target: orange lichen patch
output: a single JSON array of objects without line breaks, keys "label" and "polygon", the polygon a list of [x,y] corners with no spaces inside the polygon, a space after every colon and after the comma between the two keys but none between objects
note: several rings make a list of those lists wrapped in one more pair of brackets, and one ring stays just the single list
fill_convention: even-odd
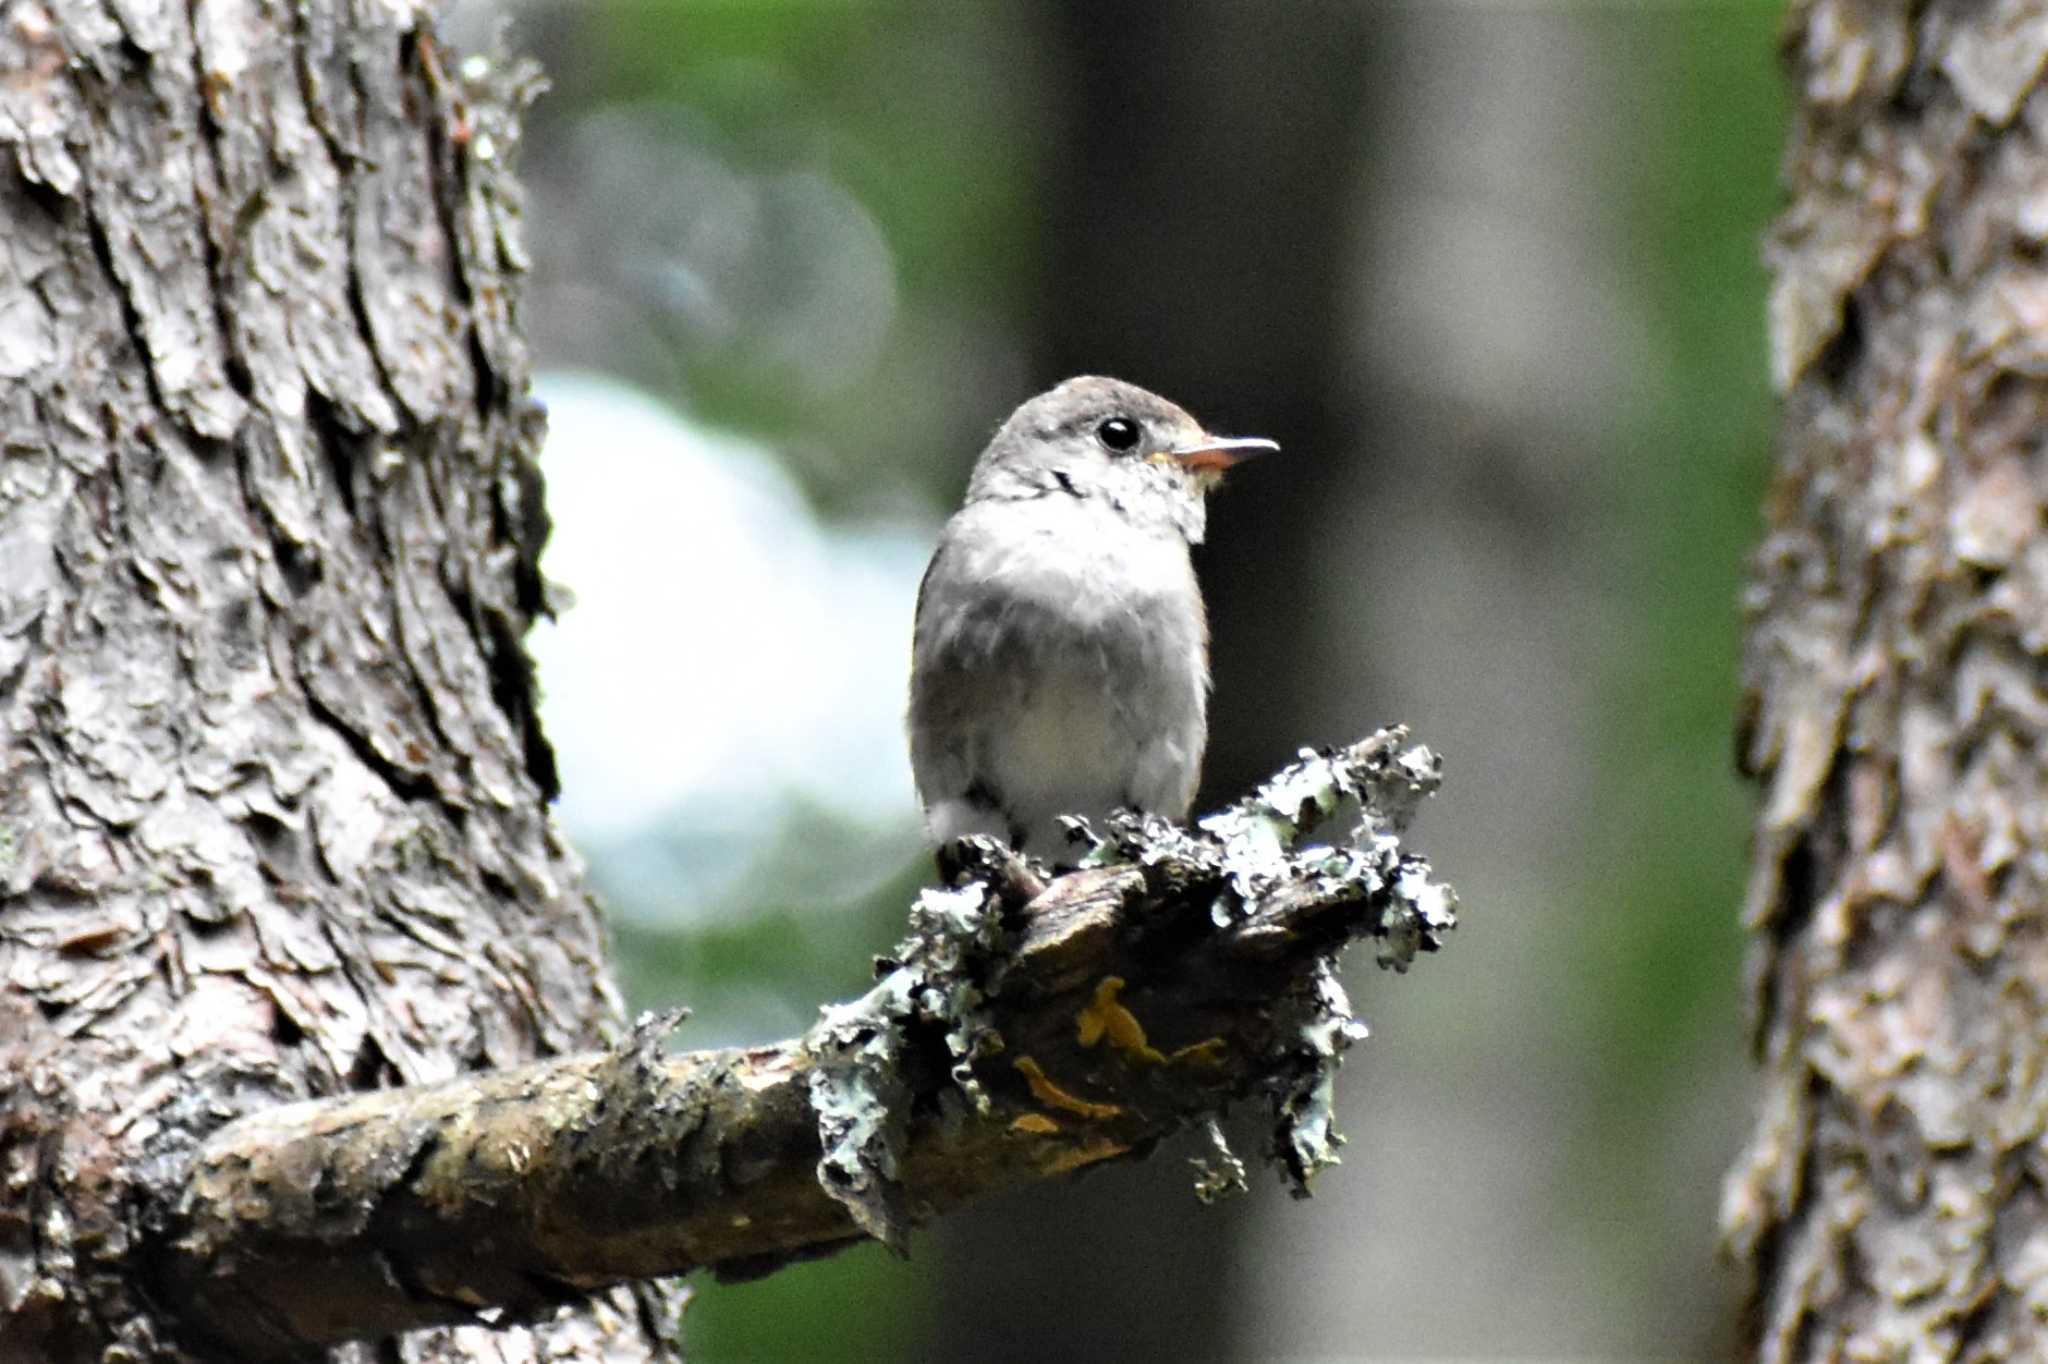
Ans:
[{"label": "orange lichen patch", "polygon": [[1081,1047],[1092,1047],[1105,1040],[1131,1063],[1148,1065],[1190,1063],[1214,1065],[1222,1063],[1228,1044],[1220,1037],[1213,1037],[1182,1047],[1167,1056],[1151,1045],[1144,1029],[1133,1013],[1121,1004],[1119,997],[1127,982],[1121,977],[1109,976],[1100,981],[1089,1004],[1076,1014],[1077,1041]]},{"label": "orange lichen patch", "polygon": [[1034,1058],[1023,1056],[1013,1062],[1018,1071],[1023,1074],[1034,1097],[1047,1106],[1093,1120],[1102,1120],[1120,1116],[1125,1111],[1118,1105],[1097,1103],[1079,1098],[1063,1090],[1046,1075]]},{"label": "orange lichen patch", "polygon": [[1098,984],[1091,1002],[1076,1014],[1077,1038],[1080,1046],[1091,1047],[1105,1039],[1130,1061],[1146,1064],[1163,1064],[1168,1058],[1149,1045],[1145,1031],[1135,1016],[1119,1002],[1118,996],[1127,983],[1121,977],[1107,976]]},{"label": "orange lichen patch", "polygon": [[1168,1059],[1173,1064],[1194,1063],[1215,1066],[1223,1064],[1227,1051],[1227,1044],[1222,1037],[1212,1037],[1177,1049]]},{"label": "orange lichen patch", "polygon": [[1107,1139],[1094,1139],[1072,1146],[1043,1148],[1058,1153],[1049,1159],[1041,1161],[1040,1168],[1051,1174],[1062,1174],[1125,1154],[1130,1150],[1128,1144]]},{"label": "orange lichen patch", "polygon": [[1041,1135],[1055,1135],[1063,1130],[1055,1120],[1041,1113],[1028,1112],[1015,1117],[1008,1126],[1011,1131],[1026,1132]]}]

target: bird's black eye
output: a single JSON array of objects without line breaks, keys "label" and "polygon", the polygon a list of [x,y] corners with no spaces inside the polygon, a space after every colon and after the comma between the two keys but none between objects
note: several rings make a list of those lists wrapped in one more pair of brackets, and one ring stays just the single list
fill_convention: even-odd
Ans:
[{"label": "bird's black eye", "polygon": [[1141,434],[1141,429],[1138,423],[1130,418],[1118,416],[1105,419],[1096,428],[1097,439],[1106,447],[1115,451],[1128,451],[1137,445]]}]

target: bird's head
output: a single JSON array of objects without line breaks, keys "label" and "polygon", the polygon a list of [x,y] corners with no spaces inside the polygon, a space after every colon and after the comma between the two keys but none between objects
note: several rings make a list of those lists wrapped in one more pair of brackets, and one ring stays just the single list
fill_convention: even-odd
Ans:
[{"label": "bird's head", "polygon": [[1002,424],[977,463],[968,488],[968,500],[1018,500],[1052,496],[1098,499],[1144,525],[1177,531],[1192,544],[1201,541],[1204,524],[1203,494],[1219,482],[1225,470],[1245,458],[1279,448],[1269,439],[1215,437],[1182,408],[1140,387],[1111,378],[1084,376],[1071,379],[1025,402]]}]

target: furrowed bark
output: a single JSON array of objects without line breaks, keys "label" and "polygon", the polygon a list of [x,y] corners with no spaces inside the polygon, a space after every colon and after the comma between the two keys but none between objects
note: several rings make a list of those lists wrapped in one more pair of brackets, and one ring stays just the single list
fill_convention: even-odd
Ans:
[{"label": "furrowed bark", "polygon": [[[518,67],[461,65],[406,3],[22,0],[0,11],[0,761],[0,1359],[186,1361],[140,1259],[195,1142],[232,1117],[295,1100],[439,1079],[602,1046],[620,1022],[597,913],[546,809],[554,777],[521,638],[543,605],[537,560],[546,528],[534,455],[542,432],[518,327],[520,197],[506,167],[532,77]],[[337,1361],[524,1361],[575,1350],[620,1361],[662,1356],[642,1295],[619,1292],[526,1333],[436,1331],[339,1350]]]},{"label": "furrowed bark", "polygon": [[1746,917],[1763,1088],[1752,1143],[1727,1184],[1723,1229],[1754,1279],[1748,1340],[1759,1359],[2042,1359],[2048,1347],[2048,1033],[2048,526],[2043,431],[2048,429],[2048,87],[2048,27],[2038,6],[2006,3],[1875,6],[1822,0],[1794,6],[1785,46],[1798,97],[1785,171],[1791,202],[1770,238],[1772,364],[1787,398],[1767,533],[1752,572],[1743,763],[1763,780]]}]

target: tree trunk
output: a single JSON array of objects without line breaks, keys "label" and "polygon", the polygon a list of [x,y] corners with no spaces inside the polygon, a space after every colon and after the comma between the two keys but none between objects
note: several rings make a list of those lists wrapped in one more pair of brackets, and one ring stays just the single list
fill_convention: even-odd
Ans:
[{"label": "tree trunk", "polygon": [[1874,6],[1823,0],[1795,6],[1786,44],[1798,95],[1786,173],[1792,202],[1772,234],[1771,350],[1787,408],[1765,539],[1752,573],[1742,760],[1764,783],[1747,911],[1763,1091],[1751,1146],[1727,1185],[1724,1223],[1730,1246],[1754,1274],[1749,1341],[1761,1359],[2039,1359],[2048,1349],[2048,1036],[2041,1025],[2048,970],[2048,476],[2040,441],[2048,425],[2048,275],[2040,265],[2048,228],[2048,95],[2041,86],[2048,31],[2038,7],[2009,2]]},{"label": "tree trunk", "polygon": [[[447,1077],[597,1045],[618,1019],[597,915],[546,811],[554,780],[521,637],[544,602],[535,562],[546,529],[534,456],[541,429],[515,318],[520,260],[518,198],[506,170],[525,73],[453,67],[421,14],[402,5],[68,2],[48,9],[30,0],[0,22],[0,137],[10,153],[0,179],[0,421],[0,1247],[0,1358],[184,1358],[132,1254],[184,1153],[227,1118],[289,1100]],[[337,1349],[340,1359],[534,1359],[581,1347],[617,1360],[659,1357],[649,1295],[619,1290],[531,1330],[442,1329]]]}]

